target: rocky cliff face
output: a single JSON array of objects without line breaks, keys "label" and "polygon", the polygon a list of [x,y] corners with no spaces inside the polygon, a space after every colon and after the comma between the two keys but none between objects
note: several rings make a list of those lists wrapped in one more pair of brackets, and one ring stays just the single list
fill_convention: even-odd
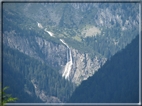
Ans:
[{"label": "rocky cliff face", "polygon": [[[139,13],[138,3],[60,3],[60,5],[57,4],[59,3],[46,3],[36,4],[29,3],[31,4],[26,4],[23,9],[21,9],[24,15],[29,18],[41,23],[42,25],[47,27],[49,29],[54,32],[57,37],[67,37],[77,41],[82,42],[87,37],[91,37],[95,36],[96,40],[97,43],[95,43],[96,47],[94,47],[96,51],[104,55],[102,52],[110,51],[110,55],[114,55],[115,53],[123,48],[128,44],[129,44],[134,37],[138,34],[139,24]],[[113,47],[116,49],[115,51],[111,50],[104,49],[101,48],[105,46],[105,44],[100,41],[104,41],[108,47],[108,49]],[[32,10],[34,9],[36,5],[39,9]],[[100,48],[100,50],[96,50],[96,48]],[[99,39],[102,40],[98,41]],[[103,45],[100,47],[98,46]]]},{"label": "rocky cliff face", "polygon": [[[39,21],[42,23],[38,23],[38,28],[41,29],[45,28],[45,25],[49,30],[53,30],[58,40],[60,34],[63,38],[67,33],[67,37],[79,41],[83,41],[86,36],[91,37],[98,34],[100,37],[96,36],[96,44],[100,49],[99,45],[105,45],[100,42],[97,42],[98,39],[104,40],[108,45],[108,47],[114,47],[116,48],[115,52],[111,50],[108,50],[113,54],[131,42],[135,35],[128,35],[132,36],[125,42],[121,40],[125,38],[125,33],[129,32],[129,30],[137,30],[138,26],[138,18],[137,9],[133,10],[135,17],[131,16],[132,12],[130,12],[130,7],[134,7],[138,4],[132,4],[128,3],[127,5],[111,3],[113,4],[104,3],[106,4],[96,3],[72,3],[62,4],[58,5],[57,3],[45,3],[37,4],[29,3],[23,5],[19,3],[17,6],[21,6],[20,10],[21,10],[26,17],[35,21]],[[4,43],[11,47],[20,51],[26,54],[50,65],[59,68],[61,74],[64,69],[67,62],[67,48],[64,44],[58,43],[54,43],[48,40],[41,37],[35,36],[24,37],[20,36],[15,36],[18,34],[14,29],[10,31],[4,31]],[[76,83],[80,83],[81,81],[86,79],[94,73],[99,67],[105,63],[106,59],[102,56],[96,55],[93,60],[90,58],[88,53],[83,53],[72,47],[71,49],[73,61],[73,64],[71,70],[70,80]],[[114,32],[112,35],[108,34],[112,31],[109,29],[117,27],[117,31],[123,31],[115,37],[116,36],[111,36],[118,32]],[[69,30],[70,26],[72,26],[72,31]],[[71,32],[73,32],[74,32],[75,36],[74,37]],[[87,22],[85,19],[91,20]],[[34,27],[28,26],[30,29]],[[81,28],[75,29],[80,26]],[[57,33],[56,27],[59,32]],[[40,7],[38,9],[34,7]],[[108,49],[103,52],[107,52]],[[120,8],[115,8],[118,6]],[[7,12],[10,14],[12,12]],[[7,6],[11,4],[5,5]],[[71,14],[67,13],[70,12]],[[89,22],[92,21],[92,23]],[[36,23],[35,24],[37,27]]]},{"label": "rocky cliff face", "polygon": [[85,80],[90,76],[92,76],[95,72],[96,71],[105,63],[107,59],[105,58],[103,58],[99,56],[95,56],[95,58],[93,59],[90,58],[88,54],[89,53],[79,53],[79,51],[74,49],[72,50],[73,54],[73,65],[72,70],[73,72],[70,74],[74,76],[70,76],[72,77],[72,81],[78,84],[79,84],[84,80]]},{"label": "rocky cliff face", "polygon": [[[67,55],[68,48],[65,45],[61,44],[54,43],[46,40],[40,37],[32,37],[26,38],[28,37],[21,37],[17,36],[15,32],[13,31],[9,32],[5,32],[3,35],[3,41],[4,45],[7,45],[14,49],[16,49],[25,54],[31,57],[33,57],[53,67],[58,67],[59,69],[59,73],[62,74],[66,65],[68,56]],[[71,48],[72,57],[73,61],[73,64],[71,68],[71,72],[69,76],[69,78],[73,83],[80,84],[82,80],[86,80],[88,77],[93,75],[100,67],[100,66],[104,64],[107,59],[100,56],[95,56],[94,60],[90,58],[88,53],[82,53],[75,49]],[[32,41],[30,40],[31,38],[32,40]],[[36,45],[36,49],[35,47]]]},{"label": "rocky cliff face", "polygon": [[[125,3],[127,4],[119,3],[57,3],[19,3],[13,4],[9,3],[5,3],[3,7],[3,45],[6,45],[21,52],[42,62],[58,70],[61,75],[67,79],[78,85],[84,80],[93,75],[106,61],[110,57],[123,48],[134,39],[138,32],[139,23],[138,4],[136,3]],[[61,102],[58,98],[46,95],[45,91],[41,90],[36,83],[39,82],[35,79],[32,79],[32,83],[34,86],[37,97],[38,96],[45,102]]]},{"label": "rocky cliff face", "polygon": [[31,81],[35,89],[35,93],[37,97],[39,97],[43,102],[50,103],[60,103],[61,102],[60,99],[54,96],[50,96],[46,94],[46,91],[40,89],[38,85],[35,83],[39,82],[35,80],[37,79],[35,79],[31,80]]},{"label": "rocky cliff face", "polygon": [[[28,3],[22,6],[24,7],[21,10],[22,13],[27,17],[36,21],[38,21],[41,23],[45,26],[51,26],[54,28],[50,28],[54,30],[55,27],[61,27],[63,26],[67,28],[71,26],[74,26],[71,28],[78,28],[78,26],[86,24],[91,24],[97,27],[102,29],[105,28],[112,28],[117,26],[121,27],[122,31],[124,30],[131,29],[138,26],[139,20],[138,8],[138,4],[136,3],[92,3],[60,3],[60,5],[57,4],[59,3],[44,3],[36,4],[32,3]],[[38,8],[34,8],[36,7],[38,7]],[[64,24],[64,25],[61,24],[65,23]],[[85,20],[88,19],[90,20]]]}]

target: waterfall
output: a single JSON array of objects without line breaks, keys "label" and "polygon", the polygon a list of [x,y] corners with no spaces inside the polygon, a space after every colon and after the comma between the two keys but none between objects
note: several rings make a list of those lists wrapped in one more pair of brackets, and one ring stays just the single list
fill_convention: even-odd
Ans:
[{"label": "waterfall", "polygon": [[[65,79],[69,79],[70,72],[72,67],[73,62],[72,62],[72,54],[71,54],[71,51],[67,43],[64,42],[61,38],[60,40],[63,44],[66,45],[68,49],[67,51],[67,62],[65,66],[64,71],[62,75],[62,77],[65,77]],[[69,50],[69,51],[68,51]],[[69,52],[69,53],[68,53]]]},{"label": "waterfall", "polygon": [[[71,51],[67,43],[63,42],[65,41],[61,39],[59,40],[68,48],[67,51],[67,62],[64,68],[64,70],[62,76],[62,77],[66,77],[64,78],[69,80],[69,77],[72,66],[73,62],[72,61],[72,56]],[[48,33],[51,37],[55,37],[53,33],[47,30],[47,28],[45,28],[44,31]],[[43,29],[43,26],[41,25],[42,24],[37,22],[38,27],[42,29]]]},{"label": "waterfall", "polygon": [[46,29],[48,28],[45,28],[44,31],[48,33],[51,37],[54,37],[54,34],[51,32]]}]

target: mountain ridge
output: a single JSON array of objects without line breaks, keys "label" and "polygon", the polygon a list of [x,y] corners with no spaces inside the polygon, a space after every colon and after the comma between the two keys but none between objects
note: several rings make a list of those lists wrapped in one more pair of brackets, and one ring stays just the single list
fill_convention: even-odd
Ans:
[{"label": "mountain ridge", "polygon": [[[88,77],[94,75],[98,70],[109,58],[122,49],[133,40],[138,33],[139,16],[138,9],[138,3],[125,3],[127,4],[119,3],[61,3],[11,3],[3,2],[2,16],[3,20],[2,24],[3,26],[2,32],[3,36],[3,47],[7,46],[11,49],[17,50],[30,58],[33,58],[41,64],[51,66],[46,69],[55,69],[59,75],[57,76],[63,76],[56,81],[62,80],[60,83],[65,83],[60,87],[64,89],[63,85],[71,82],[71,86],[75,84],[75,88],[83,81],[88,79]],[[34,86],[34,94],[38,97],[43,101],[48,102],[60,102],[52,99],[52,96],[54,96],[61,100],[62,102],[66,102],[69,95],[64,96],[63,92],[57,96],[58,93],[53,92],[56,88],[58,84],[54,83],[54,85],[48,88],[54,90],[47,93],[47,86],[45,85],[47,80],[43,73],[38,74],[39,68],[36,69],[37,66],[32,65],[31,71],[27,72],[32,76],[31,73],[35,74],[34,80],[29,79],[29,82],[32,83],[31,87]],[[66,90],[69,94],[72,93],[73,88],[69,91],[71,87],[66,86]],[[59,39],[61,39],[69,46],[67,46]],[[64,70],[69,69],[69,74]],[[38,83],[43,86],[37,87]],[[5,62],[10,63],[10,59]],[[71,53],[72,58],[68,57]],[[51,99],[48,97],[50,93]],[[39,80],[42,79],[44,83]],[[44,70],[45,67],[41,68]],[[27,64],[24,65],[28,67]],[[66,78],[66,81],[63,80]],[[17,63],[13,63],[12,65]],[[68,76],[68,78],[65,77]]]},{"label": "mountain ridge", "polygon": [[122,50],[117,53],[100,68],[94,75],[81,83],[76,89],[68,102],[75,103],[139,103],[139,36],[137,36],[131,43],[126,46],[126,48]]}]

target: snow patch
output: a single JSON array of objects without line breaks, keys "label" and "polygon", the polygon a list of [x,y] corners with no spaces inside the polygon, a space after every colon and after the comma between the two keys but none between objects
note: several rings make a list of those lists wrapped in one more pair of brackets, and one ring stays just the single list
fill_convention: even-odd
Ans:
[{"label": "snow patch", "polygon": [[100,20],[100,24],[103,24],[103,22],[101,18],[100,18],[99,22]]},{"label": "snow patch", "polygon": [[127,28],[123,26],[122,29],[122,31],[127,30]]},{"label": "snow patch", "polygon": [[38,27],[42,29],[43,29],[43,28],[42,24],[37,22]]},{"label": "snow patch", "polygon": [[114,45],[118,45],[119,41],[118,41],[114,39],[113,38]]}]

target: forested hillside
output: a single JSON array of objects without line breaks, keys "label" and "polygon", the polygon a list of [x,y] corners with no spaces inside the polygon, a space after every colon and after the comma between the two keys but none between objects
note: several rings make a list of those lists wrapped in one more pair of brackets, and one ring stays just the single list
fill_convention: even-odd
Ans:
[{"label": "forested hillside", "polygon": [[[3,87],[7,86],[11,87],[10,88],[7,92],[18,98],[17,102],[46,102],[50,101],[48,100],[49,98],[52,102],[56,102],[67,101],[73,91],[73,84],[70,82],[66,80],[60,75],[56,69],[50,67],[45,64],[40,62],[33,58],[31,58],[22,53],[21,53],[18,51],[10,48],[6,46],[4,46],[3,51]],[[45,96],[44,94],[42,94],[43,91],[40,92],[39,89],[45,89],[47,90],[43,92],[49,96]],[[39,100],[43,97],[44,101]],[[36,89],[33,88],[35,87]]]},{"label": "forested hillside", "polygon": [[98,72],[91,77],[87,80],[82,82],[81,84],[75,91],[71,97],[69,101],[69,102],[78,103],[138,103],[139,101],[139,37],[137,36],[132,42],[131,44],[130,44],[124,49],[116,54],[109,60],[104,64],[104,66],[99,69]]},{"label": "forested hillside", "polygon": [[[139,10],[139,3],[134,2],[122,3],[114,3],[78,2],[77,3],[73,2],[68,3],[66,2],[62,2],[58,3],[54,2],[32,2],[28,1],[24,3],[20,2],[8,2],[4,1],[2,4],[2,49],[3,47],[2,54],[3,78],[2,76],[3,83],[3,87],[8,86],[11,88],[6,92],[11,94],[15,97],[19,98],[17,102],[35,102],[54,103],[67,102],[72,94],[76,87],[80,85],[82,81],[87,80],[91,76],[95,74],[101,78],[98,74],[98,69],[104,65],[106,61],[116,53],[126,47],[136,36],[139,32],[139,17],[140,19]],[[111,70],[105,71],[106,75],[104,78],[109,76]],[[96,83],[101,83],[101,79],[100,82],[95,79]],[[25,97],[25,99],[21,98]]]}]

